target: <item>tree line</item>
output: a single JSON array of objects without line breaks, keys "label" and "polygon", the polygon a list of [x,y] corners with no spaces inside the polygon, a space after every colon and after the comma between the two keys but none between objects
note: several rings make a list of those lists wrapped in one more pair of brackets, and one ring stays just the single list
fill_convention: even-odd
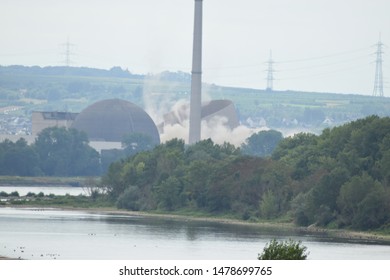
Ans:
[{"label": "tree line", "polygon": [[247,220],[280,219],[289,219],[302,226],[314,225],[335,228],[374,229],[388,229],[390,221],[390,119],[371,116],[336,128],[324,130],[321,135],[302,133],[281,140],[270,156],[260,157],[243,154],[242,150],[227,143],[220,145],[213,143],[210,139],[201,141],[191,146],[186,146],[182,140],[175,139],[158,146],[149,151],[145,151],[113,163],[102,179],[102,184],[119,208],[137,210],[192,211],[215,214],[228,214]]},{"label": "tree line", "polygon": [[74,129],[68,129],[61,127],[51,127],[43,130],[37,137],[33,144],[29,145],[26,140],[22,138],[15,142],[9,140],[5,140],[0,143],[0,175],[23,176],[95,176],[101,174],[100,158],[99,153],[88,145],[88,138],[86,133],[78,131]]},{"label": "tree line", "polygon": [[308,134],[300,134],[282,141],[272,154],[272,159],[286,164],[290,167],[290,176],[293,182],[298,182],[290,206],[296,222],[301,225],[314,224],[338,228],[349,227],[360,229],[389,228],[390,220],[390,117],[380,118],[376,116],[371,116],[331,129],[327,129],[319,136]]},{"label": "tree line", "polygon": [[[32,145],[29,145],[23,137],[15,142],[6,139],[0,143],[0,175],[21,176],[99,176],[106,172],[111,163],[136,154],[142,151],[154,149],[154,145],[152,139],[147,135],[136,133],[130,133],[123,136],[122,143],[123,149],[119,149],[105,150],[100,154],[89,145],[89,140],[86,133],[73,129],[67,129],[63,127],[49,127],[40,132]],[[269,155],[276,145],[282,138],[281,132],[272,131],[263,131],[253,135],[248,139],[247,143],[242,146],[244,153],[262,156]]]}]

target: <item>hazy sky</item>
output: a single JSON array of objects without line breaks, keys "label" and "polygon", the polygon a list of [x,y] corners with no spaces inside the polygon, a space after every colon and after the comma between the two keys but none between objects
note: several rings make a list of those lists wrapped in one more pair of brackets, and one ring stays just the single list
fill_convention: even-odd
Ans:
[{"label": "hazy sky", "polygon": [[[375,71],[375,47],[380,35],[384,44],[390,45],[390,0],[204,0],[203,77],[204,82],[241,87],[266,88],[267,64],[271,49],[274,62],[274,90],[287,90],[322,91],[328,92],[372,94]],[[166,70],[190,72],[191,66],[194,0],[0,0],[0,65],[65,65],[65,45],[68,37],[71,44],[71,56],[72,66],[84,66],[108,69],[114,66],[120,66],[134,73],[154,73]],[[386,82],[390,81],[390,47],[384,47],[383,73]],[[390,89],[386,83],[385,95],[390,96]]]}]

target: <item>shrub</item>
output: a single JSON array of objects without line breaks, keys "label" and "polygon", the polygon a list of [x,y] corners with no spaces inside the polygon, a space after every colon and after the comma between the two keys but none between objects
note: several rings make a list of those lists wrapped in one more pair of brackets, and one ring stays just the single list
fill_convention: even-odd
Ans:
[{"label": "shrub", "polygon": [[136,186],[130,186],[120,195],[117,201],[117,207],[119,208],[136,211],[140,210],[140,201],[139,203],[140,195],[140,191],[138,187]]},{"label": "shrub", "polygon": [[8,197],[9,196],[8,193],[7,193],[3,191],[0,192],[0,197]]},{"label": "shrub", "polygon": [[19,197],[19,193],[16,191],[13,192],[12,193],[11,191],[10,196],[15,197]]},{"label": "shrub", "polygon": [[303,246],[300,241],[294,241],[290,239],[287,241],[282,241],[278,242],[274,238],[269,244],[267,243],[263,250],[262,254],[259,254],[258,259],[261,260],[305,260],[308,255],[307,251],[307,247]]}]

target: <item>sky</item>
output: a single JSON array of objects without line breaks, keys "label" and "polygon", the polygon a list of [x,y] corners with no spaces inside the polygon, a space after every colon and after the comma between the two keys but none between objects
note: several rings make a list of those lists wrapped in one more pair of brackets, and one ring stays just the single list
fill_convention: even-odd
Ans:
[{"label": "sky", "polygon": [[[374,87],[376,52],[376,45],[380,37],[383,44],[384,96],[390,96],[389,80],[390,74],[390,0],[207,0],[203,0],[203,81],[219,85],[263,89],[267,86],[267,69],[272,51],[273,90],[293,90],[340,93],[353,93],[371,95]],[[117,65],[136,74],[158,73],[165,70],[191,72],[194,0],[0,0],[0,65],[56,66],[65,65],[66,42],[70,42],[70,66],[82,66],[107,69]]]}]

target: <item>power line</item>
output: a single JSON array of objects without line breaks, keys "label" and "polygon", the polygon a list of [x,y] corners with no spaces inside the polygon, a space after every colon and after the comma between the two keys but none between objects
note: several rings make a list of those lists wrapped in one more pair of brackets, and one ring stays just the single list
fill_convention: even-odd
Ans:
[{"label": "power line", "polygon": [[365,56],[361,56],[349,59],[341,60],[336,61],[322,64],[317,64],[305,66],[294,68],[282,68],[279,70],[283,72],[294,71],[302,71],[315,69],[320,68],[348,63],[360,60],[369,57],[369,55],[363,55]]},{"label": "power line", "polygon": [[75,54],[71,52],[71,48],[76,45],[70,43],[69,38],[68,38],[66,43],[62,44],[62,46],[65,46],[65,52],[62,54],[66,57],[65,58],[63,62],[64,62],[66,67],[70,67],[73,62],[71,59],[71,55]]},{"label": "power line", "polygon": [[274,72],[273,67],[274,61],[272,59],[272,51],[270,51],[270,55],[269,59],[267,63],[268,64],[267,73],[267,85],[266,90],[268,91],[272,91],[273,89],[273,84],[274,78],[273,74]]},{"label": "power line", "polygon": [[297,59],[290,60],[278,61],[278,63],[289,63],[304,62],[316,60],[320,60],[330,58],[347,55],[364,51],[366,51],[371,48],[370,47],[366,47],[364,48],[353,50],[340,52],[326,55],[322,56],[312,57]]},{"label": "power line", "polygon": [[[369,50],[371,47],[364,47],[366,48],[362,48],[353,50],[334,53],[322,56],[312,57],[303,58],[288,60],[273,60],[273,63],[280,64],[298,63],[312,61],[326,59],[338,57],[352,54],[360,52]],[[234,65],[209,67],[204,67],[205,70],[212,70],[231,69],[250,68],[257,67],[261,67],[264,63],[264,62],[261,63],[251,64]],[[268,61],[265,62],[268,65]]]},{"label": "power line", "polygon": [[349,66],[347,67],[334,70],[335,69],[323,72],[319,72],[315,73],[316,72],[311,72],[305,75],[306,74],[304,74],[293,76],[288,77],[280,78],[280,80],[296,80],[306,78],[322,77],[331,76],[335,76],[333,75],[341,76],[338,74],[344,72],[348,71],[349,73],[358,71],[362,71],[361,65],[352,65],[354,66]]},{"label": "power line", "polygon": [[379,40],[377,44],[376,43],[377,48],[376,55],[376,65],[375,78],[374,85],[373,96],[378,96],[382,97],[384,96],[383,87],[383,80],[382,63],[383,61],[382,56],[383,52],[382,47],[383,49],[383,43],[381,42],[381,38],[379,38]]}]

